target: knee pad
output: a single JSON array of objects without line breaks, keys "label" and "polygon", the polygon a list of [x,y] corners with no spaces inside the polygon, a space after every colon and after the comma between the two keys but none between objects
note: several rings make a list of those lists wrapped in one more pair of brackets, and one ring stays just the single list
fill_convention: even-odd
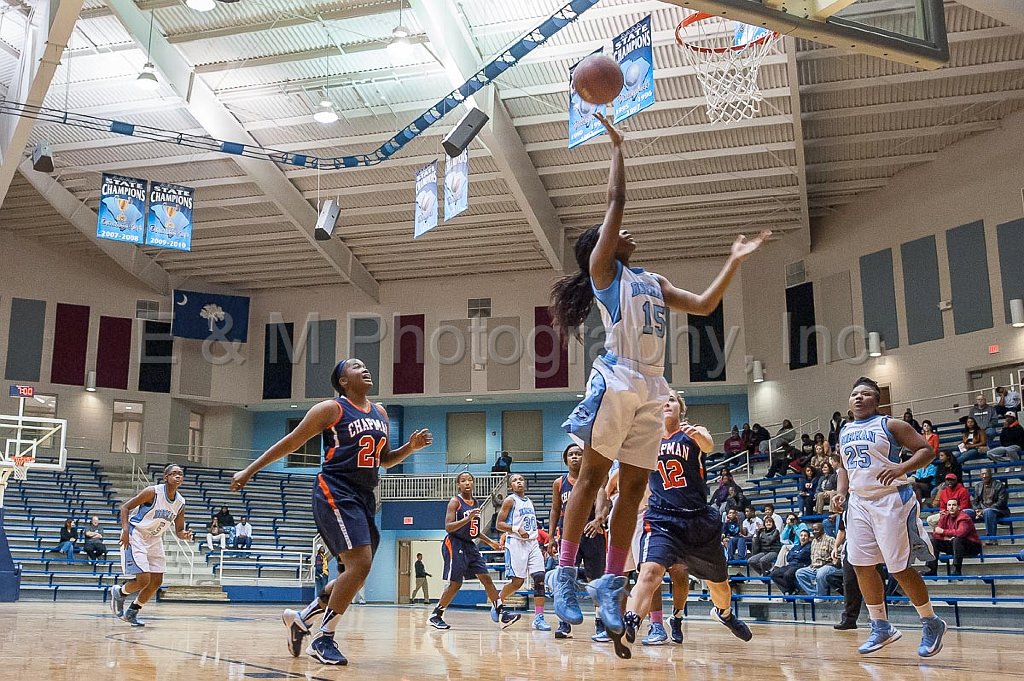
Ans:
[{"label": "knee pad", "polygon": [[535,596],[543,596],[545,592],[545,577],[544,573],[536,573],[532,575],[533,580],[534,592]]}]

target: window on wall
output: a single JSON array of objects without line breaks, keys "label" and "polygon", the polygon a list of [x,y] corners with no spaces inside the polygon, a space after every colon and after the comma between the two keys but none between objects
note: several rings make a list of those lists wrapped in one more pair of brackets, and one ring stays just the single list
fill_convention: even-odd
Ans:
[{"label": "window on wall", "polygon": [[517,410],[515,411],[504,411],[502,415],[503,422],[502,431],[502,451],[508,451],[514,461],[543,461],[543,413],[538,410]]},{"label": "window on wall", "polygon": [[[307,441],[296,451],[288,455],[286,462],[286,467],[317,467],[321,465],[323,448],[322,433],[320,436],[314,437]],[[288,419],[287,421],[285,434],[292,432],[300,423],[302,419]]]},{"label": "window on wall", "polygon": [[160,321],[160,309],[158,301],[148,300],[137,300],[136,307],[136,318],[145,320]]},{"label": "window on wall", "polygon": [[474,318],[489,318],[491,315],[491,298],[482,298],[480,299],[468,299],[468,310],[467,317],[471,319]]},{"label": "window on wall", "polygon": [[489,458],[486,449],[486,416],[484,412],[450,412],[447,417],[447,464],[461,466],[471,464],[486,463]]},{"label": "window on wall", "polygon": [[[24,406],[24,415],[27,417],[42,418],[56,418],[57,412],[57,396],[41,394],[36,393],[32,398],[26,398]],[[39,449],[50,450],[55,449],[59,440],[56,436],[51,436],[44,439],[39,445]]]},{"label": "window on wall", "polygon": [[199,462],[202,461],[203,431],[204,423],[204,418],[203,414],[196,412],[190,412],[188,430],[188,449],[187,456],[189,461]]},{"label": "window on wall", "polygon": [[115,401],[113,405],[111,445],[110,452],[115,453],[122,453],[137,454],[142,452],[143,438],[144,404],[139,402]]}]

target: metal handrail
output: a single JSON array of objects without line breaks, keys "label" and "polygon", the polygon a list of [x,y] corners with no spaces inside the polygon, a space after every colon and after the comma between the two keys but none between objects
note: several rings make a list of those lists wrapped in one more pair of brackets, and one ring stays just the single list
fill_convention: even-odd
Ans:
[{"label": "metal handrail", "polygon": [[175,534],[171,534],[179,551],[181,551],[185,556],[189,566],[189,571],[188,586],[194,586],[194,567],[196,550],[191,545],[191,543],[181,539]]},{"label": "metal handrail", "polygon": [[[315,563],[314,557],[299,551],[289,551],[273,549],[247,550],[239,550],[231,549],[220,552],[217,570],[218,582],[223,585],[225,577],[224,572],[225,564],[230,571],[232,559],[245,559],[253,554],[261,556],[273,555],[281,557],[283,564],[275,567],[285,567],[291,569],[291,563],[286,557],[293,556],[297,557],[297,561],[293,561],[297,573],[295,578],[284,578],[280,577],[266,578],[259,576],[259,570],[256,577],[239,577],[228,575],[228,580],[259,584],[263,581],[284,581],[288,582],[295,581],[301,585],[308,582],[304,579],[307,558]],[[261,562],[257,560],[252,562]]]}]

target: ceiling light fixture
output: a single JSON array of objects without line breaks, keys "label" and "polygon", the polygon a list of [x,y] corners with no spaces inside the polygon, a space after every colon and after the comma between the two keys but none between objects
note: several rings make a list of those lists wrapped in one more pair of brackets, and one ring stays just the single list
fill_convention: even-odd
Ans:
[{"label": "ceiling light fixture", "polygon": [[215,8],[216,4],[215,0],[186,0],[186,4],[189,8],[199,12],[207,12],[212,10]]},{"label": "ceiling light fixture", "polygon": [[411,32],[403,23],[402,19],[404,6],[404,0],[401,0],[399,10],[399,23],[392,31],[392,38],[387,46],[387,50],[393,61],[405,61],[410,58],[412,50],[412,44],[409,38]]},{"label": "ceiling light fixture", "polygon": [[153,12],[151,9],[149,38],[147,46],[147,61],[136,80],[137,85],[145,90],[151,91],[156,90],[159,86],[159,80],[155,72],[155,66],[151,60],[151,49],[153,33]]},{"label": "ceiling light fixture", "polygon": [[329,77],[330,73],[329,58],[325,59],[325,87],[319,105],[320,108],[313,114],[313,119],[319,123],[324,124],[330,124],[336,122],[339,117],[334,108],[333,103],[329,96]]}]

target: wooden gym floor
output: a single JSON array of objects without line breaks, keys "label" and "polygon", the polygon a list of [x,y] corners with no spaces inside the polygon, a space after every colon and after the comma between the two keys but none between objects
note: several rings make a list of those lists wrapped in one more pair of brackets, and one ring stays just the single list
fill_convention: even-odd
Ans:
[{"label": "wooden gym floor", "polygon": [[353,606],[339,628],[337,640],[350,661],[349,667],[325,667],[304,656],[293,659],[287,652],[279,607],[214,604],[150,604],[142,611],[147,627],[137,630],[114,618],[103,603],[57,603],[28,601],[0,606],[0,679],[22,681],[37,678],[59,681],[306,679],[313,680],[356,676],[373,681],[436,679],[496,679],[522,681],[629,678],[646,681],[665,679],[696,681],[954,681],[960,679],[1024,679],[1024,668],[1018,656],[1024,639],[1020,634],[948,631],[942,653],[923,663],[916,655],[920,629],[902,627],[905,638],[873,656],[861,657],[854,650],[867,631],[836,632],[829,626],[778,624],[753,626],[754,640],[745,645],[720,625],[703,618],[684,623],[685,643],[652,648],[635,645],[633,660],[617,660],[609,644],[591,644],[592,622],[579,626],[577,639],[556,642],[551,634],[531,631],[526,618],[502,633],[484,612],[450,610],[446,618],[453,628],[443,633],[425,625],[429,610],[423,607]]}]

